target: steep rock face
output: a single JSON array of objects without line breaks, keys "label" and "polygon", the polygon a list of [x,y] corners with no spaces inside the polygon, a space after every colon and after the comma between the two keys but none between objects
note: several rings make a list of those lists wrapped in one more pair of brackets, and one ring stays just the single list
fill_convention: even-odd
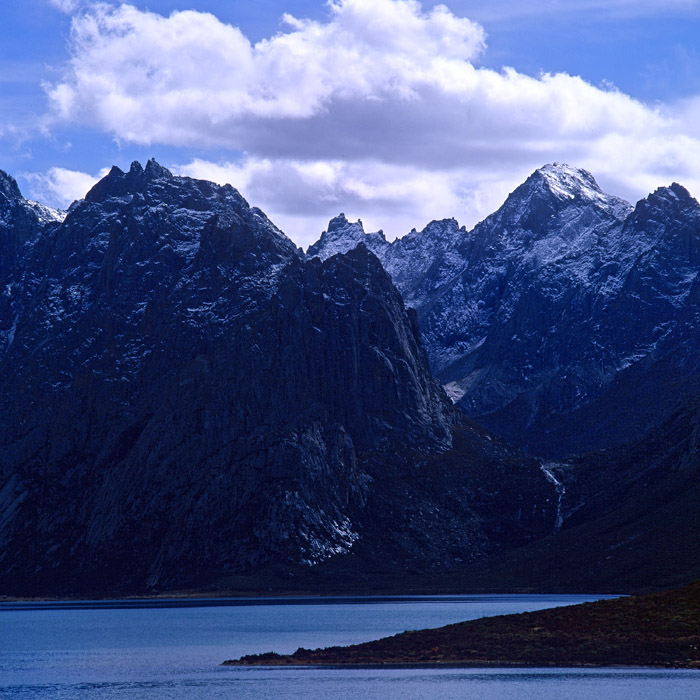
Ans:
[{"label": "steep rock face", "polygon": [[476,424],[465,422],[453,431],[453,448],[447,452],[420,457],[398,447],[394,454],[372,454],[363,456],[362,463],[373,479],[373,487],[369,492],[361,539],[353,550],[367,562],[362,571],[371,571],[377,566],[416,571],[438,571],[460,566],[468,569],[486,557],[538,539],[557,531],[557,490],[544,474],[540,460],[525,457],[518,451],[495,439]]},{"label": "steep rock face", "polygon": [[377,253],[409,304],[417,310],[420,329],[434,371],[463,410],[497,434],[539,453],[550,456],[587,451],[632,440],[670,415],[681,396],[690,396],[698,384],[700,355],[697,350],[697,278],[700,237],[700,205],[678,184],[660,189],[632,208],[628,203],[602,192],[589,172],[556,163],[539,169],[510,195],[502,207],[468,233],[451,222],[434,222],[419,234],[414,232]]},{"label": "steep rock face", "polygon": [[464,263],[459,247],[467,233],[465,227],[460,227],[454,218],[431,222],[419,233],[414,229],[405,236],[393,242],[388,249],[377,253],[396,285],[401,291],[407,305],[416,308],[422,308],[425,300],[450,284],[454,275],[455,269],[460,269]]},{"label": "steep rock face", "polygon": [[562,526],[555,535],[530,544],[472,568],[461,581],[463,587],[497,585],[508,579],[513,586],[545,591],[582,589],[612,592],[656,589],[685,584],[700,577],[700,550],[697,545],[700,535],[700,405],[697,394],[690,399],[681,399],[672,415],[644,436],[628,445],[549,464],[550,471],[563,485]]},{"label": "steep rock face", "polygon": [[17,305],[17,288],[15,282],[19,275],[18,264],[25,252],[26,248],[43,229],[58,225],[63,218],[64,213],[24,199],[14,178],[0,169],[0,355],[13,343],[18,318]]},{"label": "steep rock face", "polygon": [[[0,586],[8,593],[130,591],[208,581],[233,572],[317,562],[350,550],[360,540],[378,556],[387,551],[386,531],[397,525],[390,506],[422,459],[446,453],[460,465],[463,458],[450,449],[457,413],[430,373],[414,313],[409,312],[376,257],[362,246],[348,254],[309,260],[258,210],[252,207],[231,187],[174,176],[152,160],[143,168],[135,162],[127,173],[115,168],[80,201],[73,204],[62,224],[45,223],[13,268],[14,337],[0,356],[0,454]],[[433,485],[439,496],[403,497],[402,511],[417,524],[429,500],[436,533],[432,551],[420,551],[417,525],[394,555],[424,565],[448,561],[458,546],[464,557],[532,538],[551,529],[553,492],[534,463],[511,457],[505,470],[494,453],[491,498],[510,503],[515,473],[529,485],[523,504],[508,506],[514,540],[498,536],[498,527],[464,526],[458,538],[444,526],[477,517],[469,502],[441,511],[455,496],[449,485]],[[477,492],[475,477],[460,467],[463,496]],[[489,438],[480,436],[479,449],[489,456]],[[399,490],[387,475],[391,468],[403,483]],[[367,505],[369,500],[388,510],[383,515]]]},{"label": "steep rock face", "polygon": [[208,567],[250,567],[272,557],[313,562],[348,548],[357,536],[348,519],[347,506],[363,501],[367,478],[355,469],[355,449],[380,449],[398,438],[419,450],[440,450],[450,446],[451,411],[429,373],[416,326],[377,260],[362,251],[324,264],[304,264],[293,244],[231,188],[174,177],[151,160],[145,169],[135,163],[127,174],[115,169],[69,212],[62,226],[48,229],[26,259],[16,305],[20,311],[14,341],[2,357],[3,469],[8,490],[4,534],[3,569],[6,575],[97,575],[156,581],[176,578],[178,566],[200,574]]},{"label": "steep rock face", "polygon": [[0,284],[9,273],[14,270],[18,260],[23,253],[24,248],[44,225],[60,222],[64,218],[64,213],[24,199],[14,178],[0,169]]}]

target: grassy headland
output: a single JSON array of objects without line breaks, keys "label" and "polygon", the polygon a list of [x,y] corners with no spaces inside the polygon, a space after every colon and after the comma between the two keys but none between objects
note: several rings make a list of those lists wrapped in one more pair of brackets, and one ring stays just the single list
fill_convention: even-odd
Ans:
[{"label": "grassy headland", "polygon": [[291,655],[280,655],[272,652],[224,662],[225,665],[317,665],[350,666],[433,665],[444,664],[471,666],[643,666],[700,668],[700,580],[684,588],[666,592],[601,601],[528,613],[485,618],[426,630],[406,632],[371,642],[344,647],[309,650],[301,648]]}]

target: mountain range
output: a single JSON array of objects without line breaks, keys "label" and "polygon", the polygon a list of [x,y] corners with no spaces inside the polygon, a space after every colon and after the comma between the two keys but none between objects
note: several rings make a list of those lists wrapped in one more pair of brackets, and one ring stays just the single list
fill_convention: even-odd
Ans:
[{"label": "mountain range", "polygon": [[[423,567],[452,564],[541,536],[552,529],[554,491],[536,460],[518,455],[464,420],[431,374],[415,320],[376,257],[363,247],[325,261],[307,257],[233,188],[175,176],[151,160],[144,168],[135,162],[127,173],[115,168],[67,212],[51,212],[23,199],[13,179],[2,174],[3,249],[0,374],[2,480],[0,489],[0,585],[5,592],[141,591],[188,585],[267,566],[312,565],[349,551],[359,539],[368,559],[407,562]],[[479,478],[482,470],[493,472],[486,491]]]},{"label": "mountain range", "polygon": [[678,583],[700,577],[699,557],[686,552],[699,535],[697,482],[698,282],[700,206],[680,184],[660,189],[634,206],[602,192],[589,172],[559,164],[544,166],[511,194],[499,210],[468,232],[453,219],[436,221],[393,242],[338,215],[305,254],[231,186],[174,176],[153,160],[124,172],[116,167],[64,213],[24,199],[11,175],[0,176],[0,594],[117,594],[215,586],[217,581],[267,572],[333,581],[341,589],[358,576],[391,571],[397,588],[408,572],[459,587],[617,590]]},{"label": "mountain range", "polygon": [[431,367],[456,402],[471,417],[509,442],[545,457],[555,458],[630,443],[671,416],[683,401],[696,395],[700,366],[699,308],[700,204],[679,184],[661,188],[633,206],[602,191],[590,173],[564,164],[552,164],[537,170],[507,198],[501,208],[468,232],[451,219],[434,222],[389,244],[381,234],[364,234],[361,225],[337,216],[308,253],[323,258],[363,242],[379,257],[409,306],[415,308]]}]

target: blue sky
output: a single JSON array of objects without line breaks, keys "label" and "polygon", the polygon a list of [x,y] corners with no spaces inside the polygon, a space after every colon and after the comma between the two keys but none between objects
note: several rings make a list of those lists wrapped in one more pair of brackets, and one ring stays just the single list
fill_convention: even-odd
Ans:
[{"label": "blue sky", "polygon": [[315,240],[329,218],[340,211],[363,220],[367,229],[383,228],[390,237],[424,226],[430,219],[454,216],[468,227],[493,210],[534,168],[557,159],[590,169],[606,190],[633,200],[675,179],[700,194],[700,2],[689,0],[546,0],[486,2],[451,0],[443,6],[411,0],[256,1],[151,0],[127,5],[76,0],[28,0],[3,4],[0,17],[0,168],[16,176],[25,195],[61,207],[83,194],[105,168],[154,157],[177,173],[230,182],[302,246]]}]

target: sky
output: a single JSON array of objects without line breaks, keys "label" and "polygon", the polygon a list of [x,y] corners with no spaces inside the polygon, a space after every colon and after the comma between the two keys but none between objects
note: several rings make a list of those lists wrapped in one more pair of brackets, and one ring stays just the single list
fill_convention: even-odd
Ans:
[{"label": "sky", "polygon": [[436,219],[453,217],[469,228],[490,213],[536,168],[556,160],[588,169],[606,191],[634,202],[660,186],[676,181],[700,196],[700,0],[449,0],[444,4],[414,0],[135,0],[129,4],[83,0],[0,0],[0,168],[15,176],[25,196],[62,209],[81,196],[114,164],[126,170],[132,161],[153,158],[176,173],[231,184],[301,246],[316,241],[329,219],[341,212],[392,239]]}]

